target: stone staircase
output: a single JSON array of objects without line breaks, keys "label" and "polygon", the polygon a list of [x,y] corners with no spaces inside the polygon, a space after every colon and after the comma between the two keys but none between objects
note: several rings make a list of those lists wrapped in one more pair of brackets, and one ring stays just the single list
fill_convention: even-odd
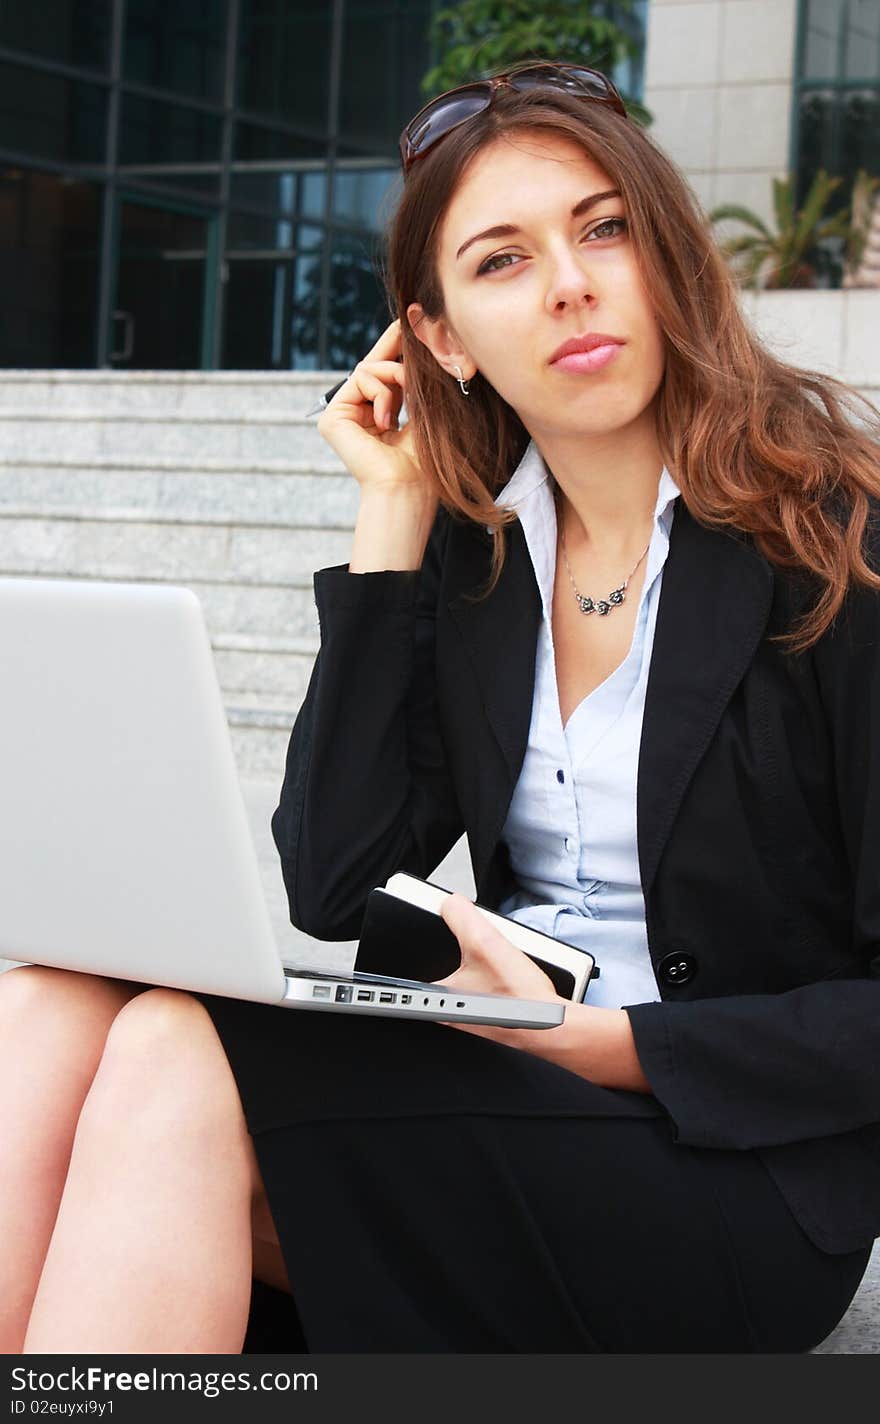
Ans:
[{"label": "stone staircase", "polygon": [[303,697],[319,641],[311,577],[315,569],[348,560],[358,487],[304,414],[318,395],[339,379],[334,373],[154,373],[6,371],[0,374],[0,574],[175,582],[193,588],[204,608],[241,776],[278,778],[292,722]]},{"label": "stone staircase", "polygon": [[[292,929],[268,823],[280,784],[289,732],[305,691],[319,640],[311,572],[348,559],[358,488],[304,415],[316,397],[339,379],[334,373],[153,373],[0,371],[0,574],[172,581],[192,587],[204,607],[272,921],[285,959],[340,970],[350,965],[354,943],[322,944]],[[880,1349],[880,1242],[845,1320],[814,1353],[878,1353]],[[435,881],[471,896],[475,893],[465,841],[460,841],[434,873]]]},{"label": "stone staircase", "polygon": [[[203,606],[268,907],[284,959],[334,970],[349,967],[356,944],[318,942],[292,926],[269,822],[279,794],[290,731],[306,690],[320,638],[312,582],[314,570],[348,560],[358,500],[357,485],[305,415],[317,396],[339,381],[339,373],[263,373],[0,371],[0,575],[171,582],[192,588]],[[440,868],[439,883],[474,895],[467,845],[462,839]]]}]

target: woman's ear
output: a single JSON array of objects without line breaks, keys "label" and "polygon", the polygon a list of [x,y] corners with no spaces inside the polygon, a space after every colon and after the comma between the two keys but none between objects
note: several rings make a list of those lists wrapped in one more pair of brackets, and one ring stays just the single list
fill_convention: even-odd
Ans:
[{"label": "woman's ear", "polygon": [[444,318],[433,318],[426,316],[420,303],[411,303],[407,308],[406,315],[414,334],[431,352],[444,371],[454,378],[459,377],[455,367],[460,367],[464,379],[468,380],[476,374],[477,367],[461,344],[460,340]]}]

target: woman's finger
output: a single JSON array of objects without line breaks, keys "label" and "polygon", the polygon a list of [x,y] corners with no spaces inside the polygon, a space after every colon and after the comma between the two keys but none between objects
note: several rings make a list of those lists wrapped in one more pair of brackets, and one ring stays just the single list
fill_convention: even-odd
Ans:
[{"label": "woman's finger", "polygon": [[492,925],[468,898],[456,892],[449,895],[441,904],[440,915],[458,939],[464,956],[493,960],[498,953],[509,956],[511,944],[496,927]]},{"label": "woman's finger", "polygon": [[394,356],[400,352],[401,346],[401,322],[398,317],[390,323],[367,353],[364,359],[369,360],[377,359],[382,360]]},{"label": "woman's finger", "polygon": [[335,417],[351,419],[353,414],[360,424],[370,424],[363,419],[364,407],[373,406],[376,416],[375,425],[388,428],[398,413],[403,400],[405,378],[402,364],[393,362],[363,362],[359,363],[329,404],[319,424],[329,425]]}]

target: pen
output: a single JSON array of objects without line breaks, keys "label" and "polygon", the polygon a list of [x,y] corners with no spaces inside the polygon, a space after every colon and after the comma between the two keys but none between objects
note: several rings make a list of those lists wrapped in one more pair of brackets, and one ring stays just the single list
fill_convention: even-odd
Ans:
[{"label": "pen", "polygon": [[[347,376],[333,387],[318,398],[314,405],[306,413],[306,418],[312,417],[321,414],[326,408],[329,403],[342,387],[353,372],[349,372]],[[398,422],[401,426],[407,422],[406,405],[402,403],[398,417]]]},{"label": "pen", "polygon": [[[322,410],[326,410],[338,390],[342,390],[348,378],[356,374],[351,369],[348,376],[344,376],[329,390],[325,390],[324,396],[319,396],[311,410],[306,410],[306,420],[310,416],[318,416]],[[406,422],[406,413],[403,406],[399,409],[403,416],[404,422]]]},{"label": "pen", "polygon": [[315,403],[306,413],[306,418],[321,414],[332,399],[344,385],[348,377],[347,375],[343,380],[339,382],[328,391],[321,395]]}]

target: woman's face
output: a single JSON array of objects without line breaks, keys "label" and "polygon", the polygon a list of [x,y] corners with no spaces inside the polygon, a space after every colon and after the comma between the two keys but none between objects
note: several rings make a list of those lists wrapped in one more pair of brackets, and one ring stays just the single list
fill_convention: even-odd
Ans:
[{"label": "woman's face", "polygon": [[[615,187],[602,168],[568,138],[535,129],[497,138],[476,157],[452,198],[439,233],[437,262],[445,303],[445,319],[422,321],[416,329],[448,371],[456,361],[468,377],[477,369],[519,414],[530,435],[607,434],[637,420],[652,402],[664,373],[664,348],[661,332],[636,265],[621,196],[607,196]],[[590,358],[552,359],[562,343],[596,332],[622,340],[609,362],[587,370]]]}]

